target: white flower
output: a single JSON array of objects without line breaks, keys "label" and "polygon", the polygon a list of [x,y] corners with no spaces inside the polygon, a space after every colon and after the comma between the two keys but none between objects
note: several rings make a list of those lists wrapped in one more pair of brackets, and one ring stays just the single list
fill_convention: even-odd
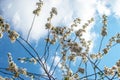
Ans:
[{"label": "white flower", "polygon": [[79,72],[83,74],[84,72],[84,68],[80,68],[79,66],[78,71]]},{"label": "white flower", "polygon": [[27,75],[27,69],[25,68],[20,68],[19,71],[21,74],[26,75]]},{"label": "white flower", "polygon": [[32,58],[31,57],[30,62],[33,62],[35,65],[37,63],[36,59]]},{"label": "white flower", "polygon": [[37,7],[33,12],[33,14],[37,15],[38,17],[39,15],[39,14],[43,5],[43,2],[41,1],[36,3]]},{"label": "white flower", "polygon": [[57,15],[57,10],[54,6],[52,9],[52,13],[56,15]]},{"label": "white flower", "polygon": [[109,50],[109,48],[104,48],[106,49],[103,49],[104,54],[107,54]]},{"label": "white flower", "polygon": [[94,54],[90,54],[90,56],[92,59],[96,59],[96,55]]},{"label": "white flower", "polygon": [[9,33],[9,37],[11,41],[11,42],[15,42],[18,37],[19,39],[19,34],[15,31],[10,31]]},{"label": "white flower", "polygon": [[5,25],[5,30],[8,32],[10,30],[10,26],[7,22]]},{"label": "white flower", "polygon": [[50,23],[46,23],[45,27],[46,25],[46,29],[51,29],[52,25]]},{"label": "white flower", "polygon": [[75,61],[76,57],[77,56],[73,53],[67,58],[71,61]]},{"label": "white flower", "polygon": [[1,76],[0,75],[0,80],[5,80],[5,78],[4,78]]}]

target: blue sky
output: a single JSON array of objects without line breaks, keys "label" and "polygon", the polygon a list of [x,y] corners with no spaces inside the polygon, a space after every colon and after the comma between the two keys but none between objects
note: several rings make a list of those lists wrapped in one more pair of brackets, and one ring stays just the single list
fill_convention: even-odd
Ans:
[{"label": "blue sky", "polygon": [[[49,13],[52,7],[56,7],[58,12],[58,15],[53,18],[52,23],[53,25],[58,26],[65,26],[69,27],[73,20],[78,17],[81,18],[82,21],[80,26],[83,24],[92,17],[96,19],[95,20],[88,28],[87,31],[84,35],[84,38],[87,40],[93,40],[93,43],[91,47],[91,53],[95,53],[97,52],[101,36],[100,35],[99,36],[102,25],[101,15],[106,14],[108,17],[108,35],[105,37],[104,42],[105,45],[110,38],[110,37],[115,35],[116,33],[120,32],[120,22],[119,24],[120,18],[120,4],[119,6],[120,0],[89,0],[91,1],[85,0],[43,0],[44,4],[41,11],[40,15],[35,19],[35,22],[30,36],[29,41],[31,44],[37,51],[42,53],[43,51],[43,46],[45,45],[43,40],[47,33],[47,32],[44,27],[44,24],[48,21],[46,21],[48,16],[49,18]],[[36,7],[36,2],[39,0],[0,0],[0,15],[2,15],[5,19],[11,26],[11,28],[19,32],[21,36],[25,38],[26,40],[28,30],[29,30],[32,20],[33,16],[32,12]],[[11,43],[9,39],[6,36],[8,35],[4,34],[4,36],[1,40],[0,38],[0,67],[7,67],[8,63],[7,62],[7,53],[10,52],[12,53],[14,59],[19,66],[28,68],[29,71],[36,72],[41,72],[41,67],[40,69],[39,65],[33,65],[28,63],[22,64],[16,60],[18,59],[16,58],[21,57],[28,56],[26,52],[17,42],[13,43]],[[100,67],[106,66],[105,65],[110,67],[115,64],[116,61],[120,59],[120,48],[119,43],[118,45],[112,48],[112,50],[110,50],[109,54],[104,57],[100,64]],[[51,48],[51,51],[54,51],[56,47],[56,44],[55,46]],[[56,62],[60,59],[59,56],[58,56],[55,62]],[[104,45],[103,44],[102,48],[106,47]],[[76,30],[80,29],[79,28],[79,27],[75,29]],[[25,45],[29,48],[26,44],[23,45]],[[56,74],[60,72],[58,70],[58,72]],[[4,75],[2,74],[0,73],[0,75]],[[49,63],[48,66],[50,65]],[[55,75],[58,76],[60,75]]]}]

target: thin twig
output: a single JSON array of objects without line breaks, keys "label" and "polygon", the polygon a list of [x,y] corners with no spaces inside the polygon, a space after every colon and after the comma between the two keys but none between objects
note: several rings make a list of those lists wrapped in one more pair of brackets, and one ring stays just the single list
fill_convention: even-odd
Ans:
[{"label": "thin twig", "polygon": [[[46,50],[48,46],[48,40],[45,45],[44,51],[45,49],[43,56],[42,55],[41,59],[45,56],[47,51]],[[48,33],[47,37],[49,40],[50,35],[50,31],[48,29]]]},{"label": "thin twig", "polygon": [[[45,72],[48,76],[49,79],[51,80],[51,76],[50,75],[46,69],[44,65],[44,62],[43,64],[40,58],[40,61],[37,59],[36,58],[24,45],[17,39],[17,40],[24,49],[28,52],[31,57],[32,57],[41,65]],[[52,78],[53,78],[53,77],[52,76]]]},{"label": "thin twig", "polygon": [[57,67],[62,59],[62,57],[58,62],[53,71],[51,75],[53,75]]},{"label": "thin twig", "polygon": [[[102,45],[104,38],[104,36],[103,36],[100,42],[99,49],[98,48],[98,52],[99,54],[102,46]],[[95,65],[97,63],[98,59],[95,61]]]},{"label": "thin twig", "polygon": [[35,21],[36,15],[34,15],[32,23],[28,33],[27,40],[28,41],[31,31],[33,27]]},{"label": "thin twig", "polygon": [[[87,61],[85,64],[85,74],[87,77]],[[85,78],[88,80],[88,77]]]},{"label": "thin twig", "polygon": [[102,45],[104,38],[104,36],[103,36],[100,42],[98,53],[100,52]]},{"label": "thin twig", "polygon": [[55,52],[55,54],[51,65],[50,68],[49,73],[52,69],[53,65],[54,64],[57,53],[57,51],[60,46],[60,44],[59,44],[56,49]]},{"label": "thin twig", "polygon": [[87,78],[95,75],[100,73],[101,72],[96,72],[98,73],[94,73],[86,76],[81,77],[80,80],[81,80],[87,77]]},{"label": "thin twig", "polygon": [[[97,66],[96,65],[94,62],[92,62],[88,56],[86,56],[90,62],[94,65],[95,68],[99,70],[102,74],[104,74],[101,69]],[[110,80],[110,78],[109,77],[105,75],[106,78]]]}]

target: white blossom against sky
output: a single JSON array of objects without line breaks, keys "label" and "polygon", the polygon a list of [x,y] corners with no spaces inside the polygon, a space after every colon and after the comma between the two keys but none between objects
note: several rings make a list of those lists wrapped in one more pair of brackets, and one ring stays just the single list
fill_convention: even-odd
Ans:
[{"label": "white blossom against sky", "polygon": [[[97,18],[95,17],[99,17],[103,14],[105,14],[109,16],[111,15],[117,18],[120,18],[120,4],[119,6],[120,0],[89,0],[91,1],[85,0],[44,0],[44,6],[43,4],[42,10],[39,17],[37,17],[34,24],[34,28],[33,28],[30,36],[30,40],[37,41],[46,34],[46,32],[44,28],[44,24],[46,23],[47,18],[49,15],[50,10],[52,7],[56,7],[58,12],[58,15],[54,17],[53,21],[51,22],[56,26],[60,26],[58,25],[65,26],[69,26],[72,21],[76,18],[78,17],[82,19],[82,23],[84,23],[92,17]],[[22,32],[22,34],[25,38],[27,35],[27,33],[30,27],[32,20],[33,16],[32,12],[36,7],[36,2],[39,0],[0,0],[1,4],[0,10],[5,17],[6,18],[11,21],[12,25],[13,23],[13,28],[17,30],[18,31]],[[85,34],[86,38],[86,39],[90,39],[94,37],[96,37],[95,36],[94,32],[91,32],[91,28],[93,28],[95,23],[93,23],[89,28],[87,33]],[[92,35],[92,36],[90,35],[91,33]]]}]

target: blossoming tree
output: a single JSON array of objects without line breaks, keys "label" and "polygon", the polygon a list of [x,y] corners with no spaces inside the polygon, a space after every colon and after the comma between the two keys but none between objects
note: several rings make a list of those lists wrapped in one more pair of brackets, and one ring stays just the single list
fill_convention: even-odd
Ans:
[{"label": "blossoming tree", "polygon": [[[18,55],[18,61],[25,63],[23,62],[30,63],[28,62],[39,65],[42,68],[43,72],[44,73],[36,73],[30,72],[25,68],[23,68],[17,65],[16,62],[13,61],[12,57],[12,53],[8,52],[8,67],[4,68],[3,69],[0,65],[0,73],[4,74],[10,76],[8,77],[0,76],[0,80],[22,80],[27,79],[24,77],[28,77],[28,79],[33,80],[80,80],[102,80],[106,79],[111,80],[120,78],[120,60],[116,62],[114,66],[110,68],[106,67],[106,66],[101,69],[99,66],[99,64],[102,58],[103,57],[108,54],[110,49],[117,44],[119,44],[120,42],[120,33],[117,34],[109,39],[109,41],[105,48],[102,48],[103,39],[104,39],[107,34],[107,16],[105,15],[102,16],[102,20],[103,26],[101,30],[101,34],[100,34],[102,37],[99,48],[98,52],[95,54],[90,53],[90,49],[91,43],[94,41],[90,40],[88,41],[84,39],[83,35],[86,31],[86,28],[95,20],[92,18],[90,19],[84,24],[82,26],[79,30],[73,30],[81,23],[81,19],[80,18],[76,18],[73,22],[70,27],[57,27],[55,26],[51,23],[54,16],[57,15],[57,10],[54,6],[51,10],[50,15],[47,19],[47,24],[46,22],[45,27],[48,32],[46,38],[43,40],[45,40],[45,44],[44,48],[43,55],[40,55],[41,52],[39,52],[28,42],[29,38],[32,28],[34,28],[32,24],[31,28],[29,30],[28,34],[27,39],[24,39],[19,33],[14,30],[13,31],[10,27],[10,24],[6,23],[3,17],[1,15],[0,18],[0,37],[1,39],[6,32],[7,36],[5,34],[5,37],[9,37],[10,41],[13,43],[17,41],[23,48],[23,49],[27,51],[26,54],[27,54],[31,57],[26,57],[20,58]],[[44,2],[40,0],[37,4],[36,2],[37,7],[33,12],[34,15],[33,22],[34,23],[35,18],[40,15],[40,11],[42,7],[43,3]],[[57,70],[60,70],[61,78],[54,76]],[[60,59],[58,60],[56,65],[54,65],[57,54],[59,54]],[[29,48],[33,50],[35,52],[33,53],[21,42],[25,42]],[[47,66],[49,62],[49,58],[50,58],[53,57],[50,67]],[[50,50],[52,46],[55,46],[55,50],[54,52],[50,52]],[[88,71],[88,67],[89,67],[91,66],[92,71],[89,74]],[[73,64],[77,59],[77,64],[75,64],[75,68]],[[51,53],[54,56],[50,56]]]}]

